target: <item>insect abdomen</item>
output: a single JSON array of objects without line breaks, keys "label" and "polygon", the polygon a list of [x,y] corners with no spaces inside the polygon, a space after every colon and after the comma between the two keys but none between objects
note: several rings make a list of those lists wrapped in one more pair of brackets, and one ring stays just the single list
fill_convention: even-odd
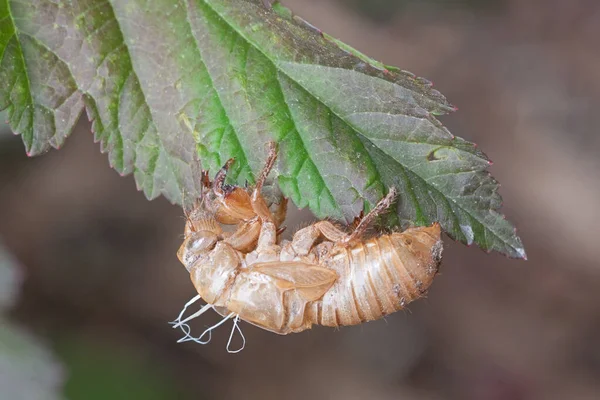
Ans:
[{"label": "insect abdomen", "polygon": [[424,295],[431,283],[437,271],[441,259],[442,245],[439,225],[435,224],[430,227],[411,228],[401,233],[395,233],[374,238],[358,244],[331,258],[327,264],[338,273],[339,279],[325,295],[321,301],[313,304],[313,317],[316,323],[327,326],[353,325],[377,319],[404,308],[410,302]]}]

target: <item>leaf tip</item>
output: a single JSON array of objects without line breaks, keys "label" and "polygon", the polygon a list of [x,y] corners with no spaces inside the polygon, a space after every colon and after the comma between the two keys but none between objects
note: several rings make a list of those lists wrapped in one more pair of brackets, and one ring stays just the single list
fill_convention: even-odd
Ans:
[{"label": "leaf tip", "polygon": [[[510,258],[517,259],[522,259],[527,262],[528,258],[526,252],[523,246],[522,245],[520,238],[516,237],[519,244],[517,247],[513,246],[513,253],[508,255]],[[516,233],[516,228],[515,231]]]},{"label": "leaf tip", "polygon": [[521,258],[525,261],[529,260],[528,259],[527,255],[524,249],[522,248],[518,249],[517,250],[518,255],[519,253],[520,258]]},{"label": "leaf tip", "polygon": [[515,226],[513,230],[517,241],[518,245],[517,247],[514,247],[514,252],[515,250],[516,255],[514,258],[522,259],[526,261],[528,260],[528,258],[521,239],[520,238],[517,234],[518,230]]}]

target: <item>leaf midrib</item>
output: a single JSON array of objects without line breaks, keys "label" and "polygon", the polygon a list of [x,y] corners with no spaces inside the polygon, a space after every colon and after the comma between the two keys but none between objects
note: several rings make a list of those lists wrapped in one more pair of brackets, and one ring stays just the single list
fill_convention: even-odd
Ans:
[{"label": "leaf midrib", "polygon": [[[223,101],[219,92],[215,86],[213,78],[209,71],[203,56],[200,45],[197,40],[196,35],[193,34],[194,30],[191,22],[189,13],[185,3],[181,4],[185,10],[186,22],[197,49],[198,54],[207,76],[210,81],[211,87],[214,91],[221,107],[227,118],[229,124],[233,132],[238,146],[241,150],[244,157],[244,160],[249,167],[248,170],[250,171],[252,179],[255,179],[255,175],[248,163],[249,159],[246,150],[242,145],[236,128],[232,125],[228,110]],[[220,142],[221,144],[223,139],[221,136]]]},{"label": "leaf midrib", "polygon": [[[303,147],[306,154],[306,157],[297,173],[300,173],[307,159],[310,161],[318,172],[324,188],[326,189],[329,194],[330,198],[333,199],[336,208],[341,216],[345,218],[342,211],[341,207],[339,203],[327,185],[324,178],[320,168],[315,162],[311,156],[310,152],[307,149],[304,138],[300,132],[294,119],[285,95],[281,87],[281,83],[278,78],[277,80],[279,83],[279,89],[281,93],[282,98],[289,115],[290,115],[290,119],[294,127],[293,129],[301,142]],[[322,189],[316,200],[320,206],[320,197]],[[276,68],[276,66],[271,60],[267,58],[272,65]],[[296,182],[297,187],[297,178],[295,178]]]},{"label": "leaf midrib", "polygon": [[[284,105],[290,116],[290,120],[293,125],[293,131],[302,144],[306,156],[303,164],[308,160],[318,172],[322,187],[321,191],[315,200],[320,204],[320,198],[323,190],[327,191],[330,198],[333,199],[334,205],[340,216],[344,217],[341,206],[335,197],[326,183],[323,173],[308,151],[305,143],[305,139],[299,130],[288,104],[286,97],[281,88],[281,84],[278,78],[279,86],[278,88],[281,93]],[[192,34],[201,59],[211,83],[211,85],[217,96],[224,112],[228,115],[228,110],[225,106],[210,74],[203,57],[201,47],[197,40],[196,35]],[[247,156],[246,151],[239,140],[238,131],[230,124],[233,131],[234,131],[237,143],[241,149],[247,162]],[[188,7],[186,7],[186,21],[191,32],[193,33],[193,28]],[[259,51],[277,71],[280,71],[275,63],[262,52]],[[205,3],[219,19],[221,19],[227,26],[231,28],[214,9]],[[243,36],[238,34],[247,43],[256,49],[254,45]]]}]

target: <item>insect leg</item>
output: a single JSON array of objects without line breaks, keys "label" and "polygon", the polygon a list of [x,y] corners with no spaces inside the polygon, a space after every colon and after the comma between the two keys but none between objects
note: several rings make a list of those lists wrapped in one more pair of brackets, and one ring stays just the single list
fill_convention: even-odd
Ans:
[{"label": "insect leg", "polygon": [[212,183],[211,183],[208,171],[204,170],[202,170],[201,173],[201,181],[202,187],[203,189],[210,188]]},{"label": "insect leg", "polygon": [[393,187],[391,187],[387,195],[377,203],[377,205],[361,220],[352,233],[341,241],[342,244],[348,244],[352,243],[360,238],[365,232],[368,228],[371,223],[380,215],[386,212],[393,203],[397,193],[396,189]]},{"label": "insect leg", "polygon": [[272,214],[264,200],[261,193],[262,188],[266,179],[273,167],[277,157],[277,150],[275,142],[269,142],[269,151],[266,163],[259,176],[251,197],[252,208],[257,215],[264,221],[273,221],[274,219]]},{"label": "insect leg", "polygon": [[292,246],[297,255],[304,255],[308,254],[318,239],[322,236],[331,241],[343,245],[351,244],[360,238],[375,218],[385,212],[392,204],[397,193],[395,188],[391,187],[389,192],[358,224],[354,231],[349,235],[336,227],[331,223],[327,221],[321,221],[300,230],[295,234],[292,242]]},{"label": "insect leg", "polygon": [[328,221],[319,221],[319,222],[304,228],[295,233],[293,239],[292,246],[297,255],[304,255],[308,254],[318,239],[322,236],[333,242],[340,243],[346,241],[349,235]]},{"label": "insect leg", "polygon": [[217,173],[212,184],[213,186],[213,190],[218,194],[223,194],[224,192],[223,188],[227,173],[232,164],[236,161],[231,157]]},{"label": "insect leg", "polygon": [[274,222],[270,221],[266,221],[262,223],[257,245],[256,249],[258,253],[267,253],[272,252],[277,243],[277,228]]},{"label": "insect leg", "polygon": [[272,141],[268,143],[269,149],[267,159],[264,167],[259,176],[255,187],[253,197],[256,193],[260,194],[265,181],[272,169],[277,158],[277,148],[275,142]]},{"label": "insect leg", "polygon": [[249,221],[245,221],[239,224],[236,230],[232,232],[227,232],[228,236],[224,238],[224,242],[227,243],[237,250],[243,252],[249,252],[256,248],[257,241],[260,235],[261,227],[260,221],[256,219]]},{"label": "insect leg", "polygon": [[273,212],[273,216],[277,226],[278,226],[279,228],[286,218],[287,210],[287,205],[288,201],[286,198],[282,198],[281,201],[277,207],[277,209]]},{"label": "insect leg", "polygon": [[[251,197],[252,207],[254,211],[262,221],[262,224],[257,246],[258,253],[272,252],[277,240],[277,230],[276,219],[272,214],[262,196],[261,191],[265,181],[272,169],[277,158],[277,148],[275,142],[269,142],[269,151],[266,163],[260,175]],[[285,214],[287,204],[284,200],[280,206]],[[281,214],[277,217],[281,220]]]}]

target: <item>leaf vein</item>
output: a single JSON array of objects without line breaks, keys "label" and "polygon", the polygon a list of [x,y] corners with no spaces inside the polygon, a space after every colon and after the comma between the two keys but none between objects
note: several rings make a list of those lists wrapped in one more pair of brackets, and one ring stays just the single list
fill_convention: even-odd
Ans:
[{"label": "leaf vein", "polygon": [[[226,108],[219,92],[215,86],[213,77],[211,75],[205,61],[202,53],[200,44],[197,39],[195,35],[191,34],[196,44],[196,48],[201,61],[209,79],[211,84],[211,87],[214,91],[221,107],[223,111],[227,116],[228,121],[231,121],[228,111]],[[227,124],[230,126],[234,135],[237,145],[241,150],[243,157],[244,164],[248,164],[248,157],[244,148],[239,140],[238,133],[234,126],[233,127],[231,123]],[[186,8],[185,16],[186,14],[186,22],[189,28],[190,32],[193,32],[193,26],[190,20],[189,13]],[[252,170],[250,167],[249,169],[252,176],[254,175]],[[221,144],[223,138],[221,136]],[[224,137],[224,131],[223,134]]]}]

